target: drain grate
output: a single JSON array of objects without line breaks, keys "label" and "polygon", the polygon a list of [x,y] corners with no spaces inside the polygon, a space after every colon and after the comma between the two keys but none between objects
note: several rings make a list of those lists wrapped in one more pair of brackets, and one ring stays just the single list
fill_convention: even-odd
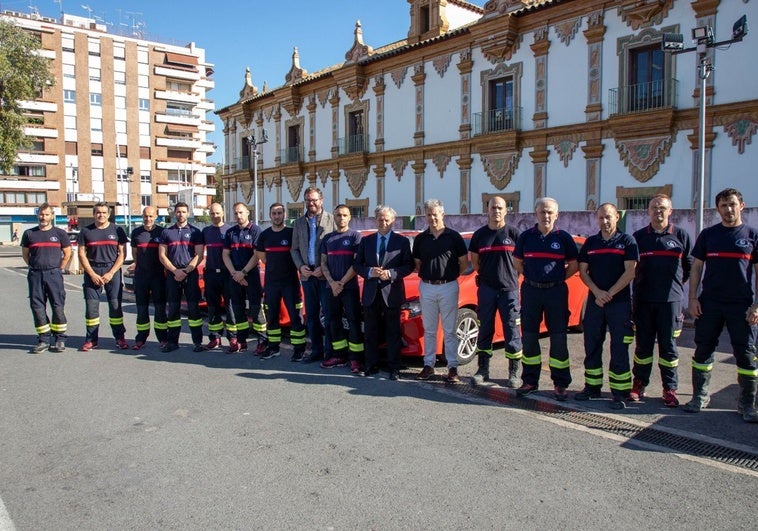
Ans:
[{"label": "drain grate", "polygon": [[[649,426],[640,426],[626,421],[553,403],[518,397],[504,388],[498,387],[476,387],[466,383],[449,386],[438,376],[426,381],[432,384],[443,385],[452,390],[479,397],[512,407],[537,413],[596,430],[621,436],[631,440],[666,448],[676,452],[704,458],[748,470],[758,472],[758,453],[741,450],[687,436],[671,433]],[[403,372],[403,376],[410,379],[416,376],[416,371]]]}]

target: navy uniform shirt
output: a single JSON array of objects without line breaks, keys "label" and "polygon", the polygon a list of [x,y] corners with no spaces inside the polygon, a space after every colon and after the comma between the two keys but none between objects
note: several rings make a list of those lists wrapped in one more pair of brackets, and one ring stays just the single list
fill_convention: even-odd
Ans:
[{"label": "navy uniform shirt", "polygon": [[[617,230],[610,239],[604,240],[600,233],[590,236],[585,242],[579,254],[579,262],[588,264],[588,275],[599,289],[605,291],[609,290],[625,272],[625,261],[639,261],[639,255],[637,243],[632,236]],[[632,288],[628,285],[613,296],[612,302],[630,300]],[[590,290],[589,294],[590,300],[594,301],[594,295]]]},{"label": "navy uniform shirt", "polygon": [[205,248],[205,271],[213,271],[217,270],[226,271],[222,257],[224,247],[225,235],[230,228],[229,224],[224,223],[220,226],[213,225],[204,227],[202,231]]},{"label": "navy uniform shirt", "polygon": [[[336,281],[342,279],[347,272],[354,264],[357,251],[361,238],[361,234],[357,231],[350,229],[341,233],[335,231],[325,236],[322,240],[319,252],[323,255],[327,255],[327,264],[332,278]],[[357,290],[359,288],[357,276],[353,276],[344,287],[344,289],[353,289]]]},{"label": "navy uniform shirt", "polygon": [[523,261],[523,277],[533,282],[546,283],[564,282],[566,278],[566,268],[568,263],[578,259],[578,250],[573,238],[568,232],[555,228],[544,237],[535,224],[535,226],[521,233],[517,240],[513,256]]},{"label": "navy uniform shirt", "polygon": [[419,276],[422,280],[438,281],[436,280],[453,281],[460,276],[459,258],[468,254],[465,242],[459,233],[449,228],[445,227],[440,235],[436,239],[431,233],[430,229],[426,229],[414,238],[412,254],[413,258],[421,261]]},{"label": "navy uniform shirt", "polygon": [[44,270],[60,268],[62,259],[62,249],[66,247],[70,247],[70,239],[67,233],[62,229],[58,227],[53,227],[47,230],[42,230],[38,227],[34,227],[26,230],[22,235],[21,246],[29,249],[29,268],[36,270]]},{"label": "navy uniform shirt", "polygon": [[195,255],[195,246],[204,244],[202,233],[198,227],[188,224],[181,228],[176,224],[164,229],[161,234],[161,243],[167,246],[166,253],[169,260],[173,266],[179,269],[183,269],[187,267],[189,263]]},{"label": "navy uniform shirt", "polygon": [[119,251],[119,246],[128,243],[128,239],[124,230],[113,223],[109,223],[107,227],[101,228],[97,228],[94,223],[82,229],[78,236],[78,245],[86,248],[86,256],[91,264],[113,264],[118,257]]},{"label": "navy uniform shirt", "polygon": [[266,253],[266,263],[264,279],[264,284],[281,286],[286,285],[299,284],[298,272],[291,254],[293,231],[292,227],[285,227],[278,232],[269,227],[262,232],[257,243],[258,250]]},{"label": "navy uniform shirt", "polygon": [[703,276],[701,297],[715,301],[722,302],[736,302],[749,304],[753,303],[753,264],[758,263],[758,230],[744,224],[737,227],[726,227],[719,223],[703,230],[696,240],[692,253],[693,257],[703,261],[705,265],[705,271]]},{"label": "navy uniform shirt", "polygon": [[[247,265],[257,248],[257,242],[261,233],[261,228],[252,222],[243,227],[237,224],[227,230],[224,237],[224,248],[228,250],[230,258],[235,270],[240,271]],[[259,275],[259,270],[257,266],[253,270]]]},{"label": "navy uniform shirt", "polygon": [[518,274],[513,264],[513,254],[520,231],[507,223],[504,227],[492,230],[487,224],[474,232],[469,245],[469,251],[478,254],[479,262],[478,276],[480,282],[494,289],[502,289],[510,291],[518,290]]},{"label": "navy uniform shirt", "polygon": [[635,232],[633,236],[638,245],[640,260],[637,266],[633,286],[633,295],[635,299],[644,302],[668,302],[681,301],[683,297],[683,285],[689,277],[692,260],[691,256],[692,244],[689,234],[682,228],[669,224],[662,233],[656,232],[650,225]]},{"label": "navy uniform shirt", "polygon": [[131,243],[137,263],[136,272],[147,273],[151,274],[156,273],[163,274],[163,267],[159,260],[158,251],[161,234],[164,229],[156,224],[149,232],[144,226],[138,227],[133,230],[131,236]]}]

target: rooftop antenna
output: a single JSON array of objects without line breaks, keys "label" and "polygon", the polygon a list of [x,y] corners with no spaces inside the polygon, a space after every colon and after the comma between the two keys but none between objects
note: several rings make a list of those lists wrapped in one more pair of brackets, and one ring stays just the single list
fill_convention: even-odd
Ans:
[{"label": "rooftop antenna", "polygon": [[88,12],[88,18],[92,18],[92,14],[93,10],[89,5],[82,4],[81,7],[83,9]]},{"label": "rooftop antenna", "polygon": [[145,25],[141,18],[143,14],[140,12],[132,12],[128,11],[124,13],[129,19],[131,26],[132,35],[141,39],[144,38],[144,31]]},{"label": "rooftop antenna", "polygon": [[63,4],[62,5],[63,0],[53,0],[53,2],[59,4],[60,8],[61,22],[64,15]]}]

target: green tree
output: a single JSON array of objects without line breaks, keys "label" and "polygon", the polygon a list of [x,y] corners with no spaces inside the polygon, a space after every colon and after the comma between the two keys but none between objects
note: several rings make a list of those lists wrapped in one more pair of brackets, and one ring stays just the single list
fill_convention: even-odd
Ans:
[{"label": "green tree", "polygon": [[32,35],[10,22],[0,20],[0,171],[5,174],[10,174],[19,150],[29,145],[29,140],[22,131],[26,121],[18,101],[37,99],[44,88],[54,85],[55,79],[49,69],[49,60],[35,53],[40,47],[39,41]]},{"label": "green tree", "polygon": [[216,164],[216,171],[214,175],[214,184],[216,192],[212,201],[224,205],[223,182],[223,164]]}]

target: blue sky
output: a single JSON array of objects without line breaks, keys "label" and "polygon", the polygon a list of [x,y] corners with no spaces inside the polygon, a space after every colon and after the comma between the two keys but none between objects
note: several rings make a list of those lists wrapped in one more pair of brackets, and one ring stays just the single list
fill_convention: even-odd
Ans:
[{"label": "blue sky", "polygon": [[[311,0],[121,0],[61,0],[63,11],[76,16],[88,16],[87,6],[91,11],[91,16],[103,19],[110,27],[126,29],[136,20],[144,23],[145,38],[181,45],[193,41],[206,51],[207,60],[214,64],[215,87],[208,95],[219,109],[236,102],[244,82],[245,67],[250,66],[254,84],[260,89],[266,80],[270,88],[281,86],[290,67],[293,47],[298,46],[301,67],[312,72],[343,61],[344,55],[352,46],[355,20],[361,21],[365,43],[375,48],[406,37],[409,24],[409,5],[407,0],[326,0],[322,2]],[[52,0],[12,0],[0,2],[1,9],[28,12],[30,5],[36,7],[43,16],[60,17],[61,4]],[[219,146],[210,161],[221,162],[223,157],[223,136],[221,124],[213,113],[217,131],[208,139]]]}]

